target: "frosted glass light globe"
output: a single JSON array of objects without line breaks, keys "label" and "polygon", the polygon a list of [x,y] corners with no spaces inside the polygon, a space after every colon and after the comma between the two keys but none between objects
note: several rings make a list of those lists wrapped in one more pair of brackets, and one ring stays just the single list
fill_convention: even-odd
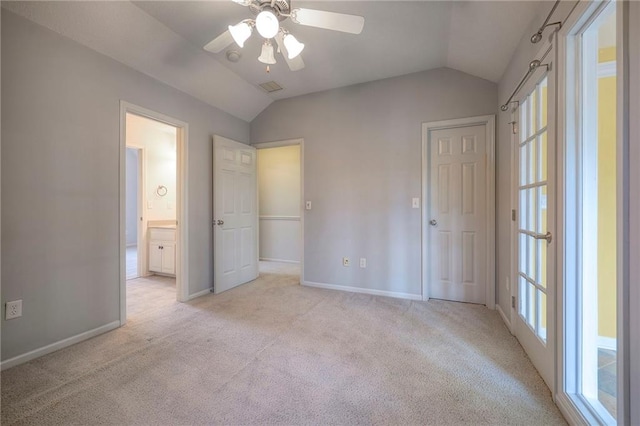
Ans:
[{"label": "frosted glass light globe", "polygon": [[256,27],[259,33],[263,38],[270,39],[274,37],[278,33],[279,27],[279,23],[278,19],[274,13],[268,10],[262,10],[258,15],[256,19]]}]

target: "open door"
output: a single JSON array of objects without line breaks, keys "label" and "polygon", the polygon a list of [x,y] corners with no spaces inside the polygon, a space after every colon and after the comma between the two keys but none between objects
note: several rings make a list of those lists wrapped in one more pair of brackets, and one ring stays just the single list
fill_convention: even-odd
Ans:
[{"label": "open door", "polygon": [[[514,246],[517,252],[512,307],[512,319],[514,333],[551,391],[555,394],[555,299],[556,243],[554,239],[555,225],[555,138],[554,123],[546,118],[555,116],[555,107],[552,96],[554,92],[555,74],[552,70],[534,76],[535,87],[529,86],[520,101],[514,115],[517,132],[514,136],[516,157],[515,166],[517,214],[515,224],[516,228]],[[555,56],[553,45],[546,55],[549,61]]]},{"label": "open door", "polygon": [[214,293],[219,293],[255,279],[258,275],[257,229],[258,225],[257,206],[256,161],[256,151],[253,147],[219,136],[214,136],[213,163],[213,177],[214,279]]}]

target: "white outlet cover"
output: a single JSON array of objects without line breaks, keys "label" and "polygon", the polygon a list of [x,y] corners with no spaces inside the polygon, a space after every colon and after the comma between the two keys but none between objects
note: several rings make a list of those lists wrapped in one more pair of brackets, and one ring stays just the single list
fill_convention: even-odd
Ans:
[{"label": "white outlet cover", "polygon": [[360,258],[360,268],[366,268],[367,264],[367,262],[366,258]]},{"label": "white outlet cover", "polygon": [[20,317],[22,316],[22,300],[15,300],[17,301],[6,302],[5,319],[8,320]]},{"label": "white outlet cover", "polygon": [[343,266],[347,267],[350,266],[350,259],[347,257],[343,257]]}]

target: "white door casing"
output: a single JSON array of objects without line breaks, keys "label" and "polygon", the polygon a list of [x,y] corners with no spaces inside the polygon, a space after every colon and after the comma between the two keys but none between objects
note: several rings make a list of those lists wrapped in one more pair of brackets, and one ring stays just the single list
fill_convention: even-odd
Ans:
[{"label": "white door casing", "polygon": [[492,310],[495,306],[495,258],[491,255],[495,250],[494,158],[495,116],[482,116],[423,124],[423,245],[423,299],[435,298],[484,304]]},{"label": "white door casing", "polygon": [[219,136],[214,136],[213,162],[214,168],[213,178],[214,200],[213,212],[214,244],[214,293],[219,293],[255,279],[258,275],[257,229],[258,225],[257,206],[257,194],[256,151],[253,147]]},{"label": "white door casing", "polygon": [[[176,217],[177,226],[175,250],[176,254],[175,267],[177,301],[184,302],[190,299],[189,285],[188,262],[189,255],[188,204],[188,155],[189,127],[188,123],[152,110],[120,100],[120,141],[119,172],[119,190],[120,206],[119,211],[120,257],[119,286],[120,298],[120,325],[126,324],[126,251],[125,218],[126,211],[125,198],[125,160],[127,143],[126,142],[126,115],[130,113],[168,124],[177,128],[177,160],[176,164],[177,182]],[[142,214],[142,252],[138,254],[145,257],[143,273],[148,269],[146,259],[147,255],[146,232],[146,215]],[[145,184],[143,177],[142,185],[144,188]]]}]

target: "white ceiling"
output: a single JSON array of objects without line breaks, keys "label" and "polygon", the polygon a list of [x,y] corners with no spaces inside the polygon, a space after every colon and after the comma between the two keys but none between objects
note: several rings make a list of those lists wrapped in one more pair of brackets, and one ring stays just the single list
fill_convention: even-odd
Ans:
[{"label": "white ceiling", "polygon": [[[304,7],[365,16],[365,25],[362,34],[354,35],[301,26],[286,20],[281,24],[306,45],[303,56],[307,68],[294,72],[290,71],[281,55],[277,55],[278,62],[267,75],[264,65],[257,61],[261,42],[255,33],[241,50],[235,44],[230,48],[242,52],[242,59],[236,64],[226,60],[225,51],[214,55],[201,48],[232,24],[252,16],[249,9],[229,1],[66,2],[1,2],[4,7],[30,19],[249,122],[274,100],[441,67],[450,67],[495,82],[499,81],[525,29],[540,10],[541,2],[519,1],[312,1],[294,0],[293,7]],[[256,85],[271,80],[278,82],[285,89],[268,95]]]}]

